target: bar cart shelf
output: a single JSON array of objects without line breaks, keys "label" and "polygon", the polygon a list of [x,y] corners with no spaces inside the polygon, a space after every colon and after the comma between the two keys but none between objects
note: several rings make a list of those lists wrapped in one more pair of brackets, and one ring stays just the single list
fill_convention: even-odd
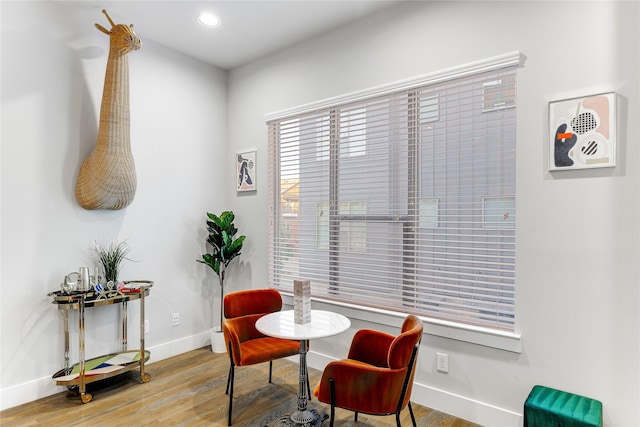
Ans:
[{"label": "bar cart shelf", "polygon": [[[142,281],[125,281],[125,293],[115,292],[106,295],[93,291],[78,291],[68,294],[58,291],[49,294],[63,315],[64,323],[64,357],[65,363],[64,368],[54,374],[52,378],[58,386],[67,386],[73,394],[78,393],[83,404],[92,401],[92,395],[86,391],[86,385],[93,382],[113,377],[135,369],[139,369],[141,381],[146,384],[150,379],[150,374],[145,371],[145,363],[150,359],[150,352],[144,349],[144,311],[145,297],[149,295],[153,282],[146,280]],[[96,307],[117,304],[121,305],[122,333],[122,351],[85,360],[85,324],[84,313],[86,308]],[[140,348],[127,351],[127,320],[128,302],[140,299]],[[70,345],[69,332],[69,319],[71,310],[78,310],[78,330],[79,362],[71,366],[69,352]]]}]

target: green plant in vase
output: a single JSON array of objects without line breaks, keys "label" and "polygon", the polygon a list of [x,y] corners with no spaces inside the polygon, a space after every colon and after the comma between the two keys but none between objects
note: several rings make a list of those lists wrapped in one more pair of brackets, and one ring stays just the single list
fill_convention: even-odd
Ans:
[{"label": "green plant in vase", "polygon": [[238,231],[233,223],[235,216],[232,211],[226,211],[218,215],[207,212],[207,219],[206,223],[209,234],[206,241],[212,249],[212,253],[206,253],[202,255],[202,259],[196,261],[207,265],[216,272],[219,278],[219,282],[221,291],[220,306],[220,329],[222,325],[223,313],[224,281],[226,268],[232,260],[241,254],[241,250],[246,236],[242,235],[236,238],[235,236]]},{"label": "green plant in vase", "polygon": [[95,249],[104,273],[104,278],[106,282],[113,282],[114,286],[118,284],[118,279],[121,265],[124,260],[129,260],[126,256],[130,250],[125,240],[121,242],[117,241],[113,241],[106,247],[100,246],[96,240],[96,245]]}]

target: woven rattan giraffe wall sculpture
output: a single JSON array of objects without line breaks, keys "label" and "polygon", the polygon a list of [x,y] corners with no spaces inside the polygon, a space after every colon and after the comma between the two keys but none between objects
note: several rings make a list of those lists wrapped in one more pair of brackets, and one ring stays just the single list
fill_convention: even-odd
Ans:
[{"label": "woven rattan giraffe wall sculpture", "polygon": [[75,189],[75,196],[79,204],[86,209],[106,209],[117,210],[128,206],[133,200],[137,186],[135,166],[130,144],[130,119],[128,62],[127,54],[142,47],[141,41],[133,30],[133,25],[115,24],[104,9],[103,12],[112,26],[110,31],[98,24],[94,25],[111,38],[102,98],[97,142],[95,147],[82,164],[77,177]]}]

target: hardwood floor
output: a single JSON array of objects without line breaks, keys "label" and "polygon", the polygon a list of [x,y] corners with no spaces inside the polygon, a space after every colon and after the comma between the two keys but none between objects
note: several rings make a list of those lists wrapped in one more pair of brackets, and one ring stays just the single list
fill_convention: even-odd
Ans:
[{"label": "hardwood floor", "polygon": [[[142,384],[136,371],[103,382],[91,384],[88,390],[93,396],[93,401],[83,405],[79,399],[68,399],[66,391],[29,403],[0,412],[0,425],[8,427],[25,426],[227,426],[228,397],[225,393],[228,369],[228,358],[226,354],[213,354],[208,346],[167,359],[147,365],[147,370],[152,376],[148,383]],[[298,364],[287,360],[274,361],[272,385],[268,383],[268,364],[249,367],[236,368],[235,383],[233,425],[238,427],[263,426],[266,414],[288,413],[296,408],[296,394],[298,386]],[[419,426],[470,427],[478,425],[414,404],[413,408]],[[353,423],[353,412],[336,410],[336,426],[357,427],[372,427],[395,426],[395,416],[375,417],[360,414],[358,423]],[[321,372],[311,369],[309,373],[311,385],[319,380]],[[405,409],[401,419],[403,426],[411,426],[409,411]],[[328,406],[313,400],[310,405],[328,413]]]}]

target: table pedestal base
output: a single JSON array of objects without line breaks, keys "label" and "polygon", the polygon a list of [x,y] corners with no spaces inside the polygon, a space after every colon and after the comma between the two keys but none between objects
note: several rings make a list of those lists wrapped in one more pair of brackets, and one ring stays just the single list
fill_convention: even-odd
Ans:
[{"label": "table pedestal base", "polygon": [[281,417],[274,423],[273,427],[288,427],[292,426],[297,427],[301,426],[306,427],[310,427],[321,426],[324,420],[329,418],[327,414],[320,414],[316,409],[310,409],[312,410],[296,411],[290,415],[286,415]]}]

